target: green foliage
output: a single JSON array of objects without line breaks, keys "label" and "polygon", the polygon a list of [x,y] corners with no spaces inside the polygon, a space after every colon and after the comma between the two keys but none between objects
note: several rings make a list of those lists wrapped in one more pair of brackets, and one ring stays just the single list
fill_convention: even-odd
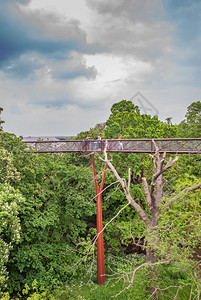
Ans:
[{"label": "green foliage", "polygon": [[6,282],[9,274],[6,268],[6,263],[8,262],[9,254],[14,244],[19,242],[20,236],[20,221],[18,216],[19,210],[20,205],[22,205],[24,200],[21,194],[11,186],[12,182],[16,182],[19,181],[19,174],[13,165],[12,160],[12,156],[5,150],[0,148],[0,171],[1,175],[0,182],[0,287],[4,290],[7,286]]},{"label": "green foliage", "polygon": [[157,116],[152,117],[149,115],[143,114],[141,115],[138,107],[134,105],[131,101],[122,100],[112,106],[111,110],[111,114],[106,122],[105,134],[105,138],[115,139],[122,135],[124,139],[131,138],[160,138],[175,137],[177,132],[177,128],[171,124],[166,124],[160,121]]},{"label": "green foliage", "polygon": [[84,132],[80,132],[77,136],[76,139],[85,139],[87,136],[91,138],[92,139],[97,136],[102,136],[104,135],[104,131],[106,124],[104,123],[98,123],[100,124],[96,124],[94,128],[90,128],[90,130]]},{"label": "green foliage", "polygon": [[192,154],[188,155],[183,154],[181,155],[180,155],[178,164],[179,172],[180,173],[182,174],[182,172],[187,174],[196,176],[197,178],[201,178],[201,161],[200,156],[196,154]]},{"label": "green foliage", "polygon": [[[0,131],[2,134],[2,124],[5,122],[1,120],[1,119],[0,117]],[[1,114],[1,113],[3,110],[4,109],[0,107],[0,116]]]},{"label": "green foliage", "polygon": [[201,102],[199,101],[195,102],[193,102],[189,107],[188,105],[187,110],[186,117],[188,122],[190,122],[200,124],[201,118]]},{"label": "green foliage", "polygon": [[[78,280],[70,282],[62,287],[62,289],[55,291],[54,295],[56,299],[85,299],[89,300],[102,299],[110,299],[115,296],[115,298],[120,299],[134,299],[138,300],[142,299],[146,299],[146,276],[144,270],[140,271],[136,274],[136,283],[127,290],[122,293],[120,292],[129,285],[128,279],[131,275],[126,276],[126,272],[132,271],[135,267],[140,265],[144,261],[143,257],[137,256],[127,256],[123,253],[119,253],[118,255],[114,255],[110,252],[106,252],[105,262],[106,262],[107,283],[99,287],[95,282],[96,280],[96,262],[88,262],[82,272],[80,272],[80,276]],[[120,293],[120,295],[116,294]]]},{"label": "green foliage", "polygon": [[20,221],[18,216],[19,206],[23,201],[21,194],[13,189],[10,185],[6,184],[0,184],[0,257],[1,255],[0,264],[0,287],[6,287],[7,285],[5,282],[8,277],[8,273],[5,266],[8,260],[10,251],[15,243],[19,242],[20,236]]},{"label": "green foliage", "polygon": [[21,243],[15,247],[15,251],[11,255],[8,265],[11,275],[9,279],[9,289],[12,293],[15,291],[20,291],[25,284],[31,285],[34,279],[36,279],[40,287],[47,287],[51,288],[58,285],[60,281],[66,280],[70,275],[69,265],[76,261],[77,257],[76,251],[72,253],[73,246],[76,246],[81,236],[86,236],[87,230],[87,224],[95,215],[95,204],[92,199],[94,195],[94,190],[92,176],[92,172],[90,167],[77,166],[70,162],[76,159],[69,155],[61,154],[36,154],[29,152],[20,152],[15,157],[15,164],[21,175],[21,181],[16,185],[26,199],[19,211],[22,225],[21,236]]},{"label": "green foliage", "polygon": [[[185,174],[175,181],[175,193],[169,198],[165,196],[161,205],[161,211],[158,228],[159,232],[159,236],[157,244],[152,246],[159,257],[170,260],[171,268],[177,270],[179,279],[182,280],[181,274],[183,272],[188,275],[188,281],[178,283],[181,286],[185,286],[188,284],[190,279],[196,287],[200,285],[200,270],[198,262],[200,259],[201,231],[200,222],[201,204],[199,200],[201,196],[201,191],[197,190],[189,193],[180,192],[189,186],[194,186],[200,182],[193,176],[189,176],[188,174]],[[172,204],[170,208],[166,209],[170,202]]]},{"label": "green foliage", "polygon": [[[29,299],[90,299],[109,299],[120,292],[129,285],[133,270],[144,262],[145,256],[125,255],[119,245],[122,238],[127,241],[145,237],[145,226],[131,206],[127,206],[121,213],[104,231],[104,238],[107,248],[112,248],[112,252],[106,253],[106,263],[107,283],[103,286],[96,286],[96,248],[92,248],[95,234],[96,215],[95,192],[89,156],[77,154],[35,154],[30,151],[24,151],[25,145],[15,135],[1,132],[0,139],[0,223],[1,227],[0,236],[1,263],[0,268],[4,273],[0,274],[5,292],[0,294],[2,300],[17,297]],[[197,295],[197,290],[200,283],[198,270],[196,264],[200,251],[195,258],[195,250],[200,250],[200,190],[186,195],[180,193],[185,187],[193,185],[199,182],[201,166],[199,156],[185,155],[179,158],[179,162],[166,174],[166,179],[169,183],[164,189],[164,202],[160,209],[162,213],[159,222],[159,232],[160,240],[155,251],[162,259],[168,257],[173,261],[171,265],[158,267],[160,289],[165,289],[168,285],[183,286],[179,291],[178,299],[185,299],[185,295]],[[190,105],[183,126],[173,126],[170,121],[166,123],[161,122],[158,117],[140,114],[139,108],[130,101],[123,100],[112,106],[110,118],[104,123],[98,124],[86,132],[81,133],[75,138],[84,139],[88,136],[93,137],[99,135],[103,138],[118,138],[121,133],[124,138],[159,138],[176,137],[178,128],[183,136],[189,132],[190,137],[194,137],[193,133],[199,134],[200,114],[200,102]],[[128,179],[128,167],[131,168],[131,177],[130,190],[133,197],[140,206],[148,213],[141,177],[145,175],[149,184],[152,176],[152,163],[148,154],[130,154],[114,153],[109,155],[122,178]],[[105,181],[105,189],[102,196],[103,204],[103,222],[105,226],[127,203],[123,192],[119,187],[113,174],[108,169]],[[119,295],[116,299],[148,299],[146,287],[148,283],[146,269],[142,268],[136,274],[134,284]],[[157,292],[161,299],[175,298],[176,288]],[[98,181],[101,181],[104,166],[100,160],[96,159]],[[175,202],[170,210],[164,211],[164,207],[175,195],[180,195],[179,201]],[[10,274],[5,288],[7,274],[7,269]],[[178,247],[178,242],[183,243],[183,248]],[[56,289],[55,294],[51,297],[52,289]]]},{"label": "green foliage", "polygon": [[174,299],[176,296],[176,299],[181,300],[187,300],[191,298],[193,295],[194,299],[196,299],[198,295],[199,289],[198,291],[198,287],[195,283],[191,275],[180,268],[170,265],[167,265],[163,266],[159,266],[157,270],[158,271],[159,279],[159,288],[157,294],[160,300],[161,299],[167,300]]},{"label": "green foliage", "polygon": [[[92,263],[88,262],[80,274],[80,278],[75,281],[70,281],[59,289],[56,289],[53,294],[56,299],[64,300],[82,299],[92,300],[99,299],[105,300],[114,298],[117,299],[133,299],[137,300],[146,299],[152,299],[147,291],[149,284],[147,278],[147,269],[143,267],[136,271],[133,284],[130,285],[130,281],[134,270],[142,265],[145,261],[144,256],[132,254],[126,255],[123,253],[114,254],[111,252],[106,252],[106,256],[105,258],[107,279],[105,285],[98,286],[94,281],[96,278],[96,270]],[[156,293],[160,300],[164,299],[167,300],[173,299],[177,295],[177,300],[189,299],[191,293],[196,298],[198,295],[198,286],[192,278],[190,274],[181,269],[171,265],[159,265],[157,269],[159,277],[158,278],[158,290]]]},{"label": "green foliage", "polygon": [[[182,194],[181,191],[189,186],[193,186],[199,183],[199,180],[192,176],[187,175],[189,174],[185,174],[179,178],[175,182],[175,191],[171,198],[165,198],[162,206],[161,223],[164,227],[164,235],[167,235],[176,244],[175,240],[180,241],[184,241],[186,248],[190,246],[193,250],[199,242],[201,237],[200,224],[199,216],[201,211],[201,205],[199,200],[201,196],[201,192],[200,189],[196,190],[192,192]],[[163,211],[170,201],[174,201],[173,202],[170,209]],[[166,233],[165,228],[170,228]],[[179,196],[177,200],[177,195]]]},{"label": "green foliage", "polygon": [[[152,164],[150,158],[147,154],[127,154],[126,156],[123,154],[117,154],[113,153],[115,154],[110,154],[110,158],[115,166],[117,171],[120,175],[128,181],[128,166],[131,170],[131,178],[130,191],[133,198],[147,211],[147,204],[145,198],[143,187],[141,180],[141,176],[147,175],[149,179],[150,174],[151,175],[150,171],[152,168]],[[123,210],[119,216],[107,227],[104,234],[104,238],[110,246],[119,250],[120,241],[122,238],[126,239],[131,238],[131,234],[134,239],[143,236],[144,227],[139,219],[138,215],[134,209],[130,205],[127,208]],[[120,187],[119,184],[115,183],[116,179],[109,169],[106,174],[105,185],[107,187],[103,193],[103,201],[102,205],[104,225],[122,209],[127,203],[124,193]],[[133,225],[138,223],[138,226]]]},{"label": "green foliage", "polygon": [[185,120],[184,120],[179,124],[178,129],[179,137],[192,138],[200,138],[201,136],[201,102],[199,101],[195,102],[194,102],[189,106],[188,106],[186,115],[185,116]]},{"label": "green foliage", "polygon": [[20,152],[25,149],[26,145],[21,141],[22,139],[22,137],[18,138],[15,134],[5,132],[1,132],[0,137],[0,148],[6,149],[6,150],[15,154]]},{"label": "green foliage", "polygon": [[0,296],[2,300],[9,300],[10,298],[10,296],[8,292],[3,293],[3,292],[0,291]]},{"label": "green foliage", "polygon": [[17,171],[13,164],[13,158],[12,156],[7,150],[0,148],[0,183],[9,183],[13,184],[20,180],[19,172],[17,172]]},{"label": "green foliage", "polygon": [[123,112],[136,112],[134,113],[139,114],[140,111],[138,107],[134,105],[132,101],[123,100],[119,102],[112,105],[111,109],[111,113],[114,115],[116,115]]}]

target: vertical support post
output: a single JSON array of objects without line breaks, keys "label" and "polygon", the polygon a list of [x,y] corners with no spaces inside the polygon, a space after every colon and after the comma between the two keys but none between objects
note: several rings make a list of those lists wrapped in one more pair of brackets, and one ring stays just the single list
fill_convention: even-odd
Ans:
[{"label": "vertical support post", "polygon": [[98,234],[97,243],[97,283],[100,285],[104,284],[105,280],[106,280],[105,273],[105,267],[104,248],[103,235],[102,228],[103,230],[102,221],[102,202],[101,204],[102,197],[102,193],[105,177],[106,176],[107,164],[106,164],[103,175],[101,185],[99,190],[96,172],[96,168],[93,154],[92,154],[90,155],[92,168],[94,181],[96,193],[97,201],[97,236]]}]

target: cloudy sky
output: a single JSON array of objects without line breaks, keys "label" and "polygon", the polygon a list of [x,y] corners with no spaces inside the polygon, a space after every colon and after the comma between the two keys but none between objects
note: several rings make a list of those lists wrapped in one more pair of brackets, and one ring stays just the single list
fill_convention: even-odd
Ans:
[{"label": "cloudy sky", "polygon": [[123,99],[131,100],[140,107],[141,111],[151,113],[158,112],[159,118],[164,121],[168,117],[172,117],[172,123],[178,123],[184,119],[187,107],[194,101],[200,101],[201,89],[201,0],[38,0],[0,0],[0,105],[4,110],[1,117],[5,121],[4,130],[18,135],[29,136],[60,135],[75,135],[105,121],[109,117],[111,105]]}]

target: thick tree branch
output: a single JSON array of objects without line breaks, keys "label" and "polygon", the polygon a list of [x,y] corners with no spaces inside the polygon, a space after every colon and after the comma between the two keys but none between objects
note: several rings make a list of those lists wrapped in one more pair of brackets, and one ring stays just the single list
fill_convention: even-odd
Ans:
[{"label": "thick tree branch", "polygon": [[[152,179],[150,186],[150,195],[151,201],[153,206],[157,206],[160,204],[160,200],[162,196],[163,184],[162,179],[162,175],[167,169],[171,168],[174,163],[178,160],[178,156],[177,155],[173,161],[171,157],[170,158],[166,165],[164,167],[164,163],[166,158],[166,152],[163,153],[162,157],[160,157],[159,153],[161,149],[162,148],[158,148],[158,147],[153,139],[152,142],[155,148],[155,154],[152,158],[153,160],[155,155],[156,163],[157,164],[154,164],[155,173],[153,174]],[[155,192],[155,187],[156,189],[156,195]]]},{"label": "thick tree branch", "polygon": [[151,212],[153,209],[153,205],[150,194],[148,185],[147,181],[145,177],[142,177],[142,181],[144,189],[147,202],[148,206]]},{"label": "thick tree branch", "polygon": [[156,172],[156,167],[154,155],[151,155],[150,153],[150,155],[152,159],[153,168],[153,172]]},{"label": "thick tree branch", "polygon": [[120,177],[118,173],[114,167],[111,162],[108,158],[107,153],[107,142],[106,140],[104,151],[104,160],[97,152],[96,155],[97,157],[106,163],[113,173],[121,185],[125,193],[126,198],[131,206],[133,206],[135,209],[139,214],[141,218],[145,223],[148,227],[152,224],[151,223],[147,215],[137,202],[133,199],[131,195],[125,179]]},{"label": "thick tree branch", "polygon": [[131,171],[129,167],[128,174],[128,190],[130,191],[131,175]]},{"label": "thick tree branch", "polygon": [[160,161],[158,161],[159,166],[159,170],[153,175],[152,182],[155,183],[158,177],[161,175],[167,170],[172,167],[174,163],[178,160],[178,156],[177,155],[173,161],[171,156],[165,167],[163,167],[163,164],[165,159],[163,159]]}]

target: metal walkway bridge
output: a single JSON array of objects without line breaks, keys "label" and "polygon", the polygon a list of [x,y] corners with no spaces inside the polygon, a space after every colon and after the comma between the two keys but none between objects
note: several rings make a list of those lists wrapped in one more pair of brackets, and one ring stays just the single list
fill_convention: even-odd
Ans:
[{"label": "metal walkway bridge", "polygon": [[[107,150],[109,152],[136,153],[154,153],[155,151],[153,140],[160,149],[161,152],[173,153],[182,154],[201,154],[201,138],[178,138],[174,139],[168,138],[166,139],[122,139],[122,146],[119,145],[119,140],[115,139],[108,139],[107,141],[108,145]],[[30,149],[37,153],[44,153],[77,152],[83,152],[87,153],[98,152],[103,152],[105,145],[106,140],[91,140],[47,140],[43,141],[39,140],[33,141],[24,141],[27,145],[27,150]]]}]

